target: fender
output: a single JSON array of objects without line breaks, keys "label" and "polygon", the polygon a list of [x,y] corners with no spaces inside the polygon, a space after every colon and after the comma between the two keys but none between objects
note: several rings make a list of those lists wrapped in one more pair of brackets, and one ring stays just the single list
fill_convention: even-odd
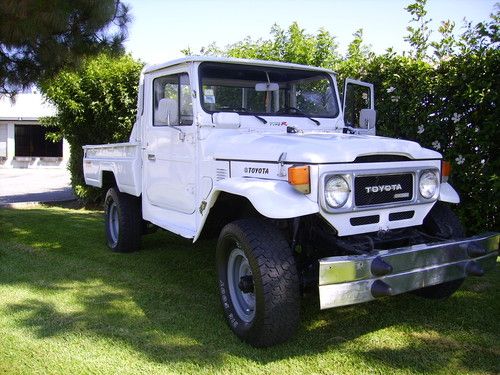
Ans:
[{"label": "fender", "polygon": [[229,193],[247,198],[258,212],[264,216],[275,219],[284,219],[307,215],[319,212],[319,205],[315,202],[311,201],[306,195],[298,192],[285,181],[238,177],[223,180],[217,183],[217,184],[207,198],[207,208],[203,214],[199,227],[193,241],[194,242],[198,239],[210,210],[212,208],[221,192]]},{"label": "fender", "polygon": [[448,183],[441,183],[439,196],[437,200],[456,204],[460,203],[460,198],[458,194],[454,188]]}]

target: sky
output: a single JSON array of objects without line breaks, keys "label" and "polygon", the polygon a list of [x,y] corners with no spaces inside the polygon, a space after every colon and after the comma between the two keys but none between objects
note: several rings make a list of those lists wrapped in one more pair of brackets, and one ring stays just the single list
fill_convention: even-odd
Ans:
[{"label": "sky", "polygon": [[[292,22],[297,21],[300,27],[313,34],[323,27],[336,37],[340,52],[344,52],[352,39],[352,35],[358,28],[363,28],[365,41],[377,53],[382,53],[391,46],[399,53],[408,48],[403,39],[410,16],[404,9],[412,0],[230,0],[123,0],[131,9],[132,21],[129,27],[129,37],[125,44],[126,50],[146,63],[156,63],[184,56],[179,50],[189,47],[196,52],[202,47],[215,41],[220,48],[248,37],[269,39],[271,26],[276,23],[283,28],[287,28]],[[428,0],[427,5],[428,15],[432,20],[431,27],[436,31],[441,20],[454,20],[458,29],[462,26],[464,18],[475,23],[488,19],[498,0]]]}]

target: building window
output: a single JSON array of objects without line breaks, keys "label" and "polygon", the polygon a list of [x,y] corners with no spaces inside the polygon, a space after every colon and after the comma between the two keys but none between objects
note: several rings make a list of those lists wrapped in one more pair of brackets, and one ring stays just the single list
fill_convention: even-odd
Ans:
[{"label": "building window", "polygon": [[57,142],[53,142],[45,139],[46,133],[51,131],[51,129],[37,125],[15,125],[15,156],[20,157],[62,157],[62,140]]}]

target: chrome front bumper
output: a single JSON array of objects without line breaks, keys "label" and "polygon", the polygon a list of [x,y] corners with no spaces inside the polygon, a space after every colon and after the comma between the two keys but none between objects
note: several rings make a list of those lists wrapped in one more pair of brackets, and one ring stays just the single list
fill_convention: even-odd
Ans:
[{"label": "chrome front bumper", "polygon": [[487,233],[465,239],[418,245],[388,250],[376,251],[368,255],[333,257],[320,259],[319,276],[320,309],[324,309],[370,301],[379,297],[395,295],[429,286],[470,276],[481,276],[485,270],[494,267],[498,253],[500,234],[496,233]]}]

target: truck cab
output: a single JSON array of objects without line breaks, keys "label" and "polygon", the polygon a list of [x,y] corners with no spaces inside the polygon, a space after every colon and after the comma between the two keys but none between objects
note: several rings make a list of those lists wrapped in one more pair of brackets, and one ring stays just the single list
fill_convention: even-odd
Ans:
[{"label": "truck cab", "polygon": [[122,252],[136,250],[140,245],[141,236],[154,226],[196,241],[202,235],[217,235],[216,261],[221,302],[228,324],[238,337],[254,346],[269,346],[289,339],[298,324],[300,295],[306,288],[318,288],[321,309],[353,304],[412,291],[428,298],[443,298],[452,294],[468,275],[479,275],[495,264],[499,237],[495,232],[465,239],[463,228],[449,206],[459,203],[459,196],[448,182],[448,167],[439,153],[413,142],[377,136],[373,85],[350,79],[346,80],[341,102],[335,73],[327,69],[277,62],[194,56],[144,68],[140,79],[136,121],[128,143],[84,146],[84,176],[87,184],[108,190],[105,201],[107,241],[111,249]]}]

